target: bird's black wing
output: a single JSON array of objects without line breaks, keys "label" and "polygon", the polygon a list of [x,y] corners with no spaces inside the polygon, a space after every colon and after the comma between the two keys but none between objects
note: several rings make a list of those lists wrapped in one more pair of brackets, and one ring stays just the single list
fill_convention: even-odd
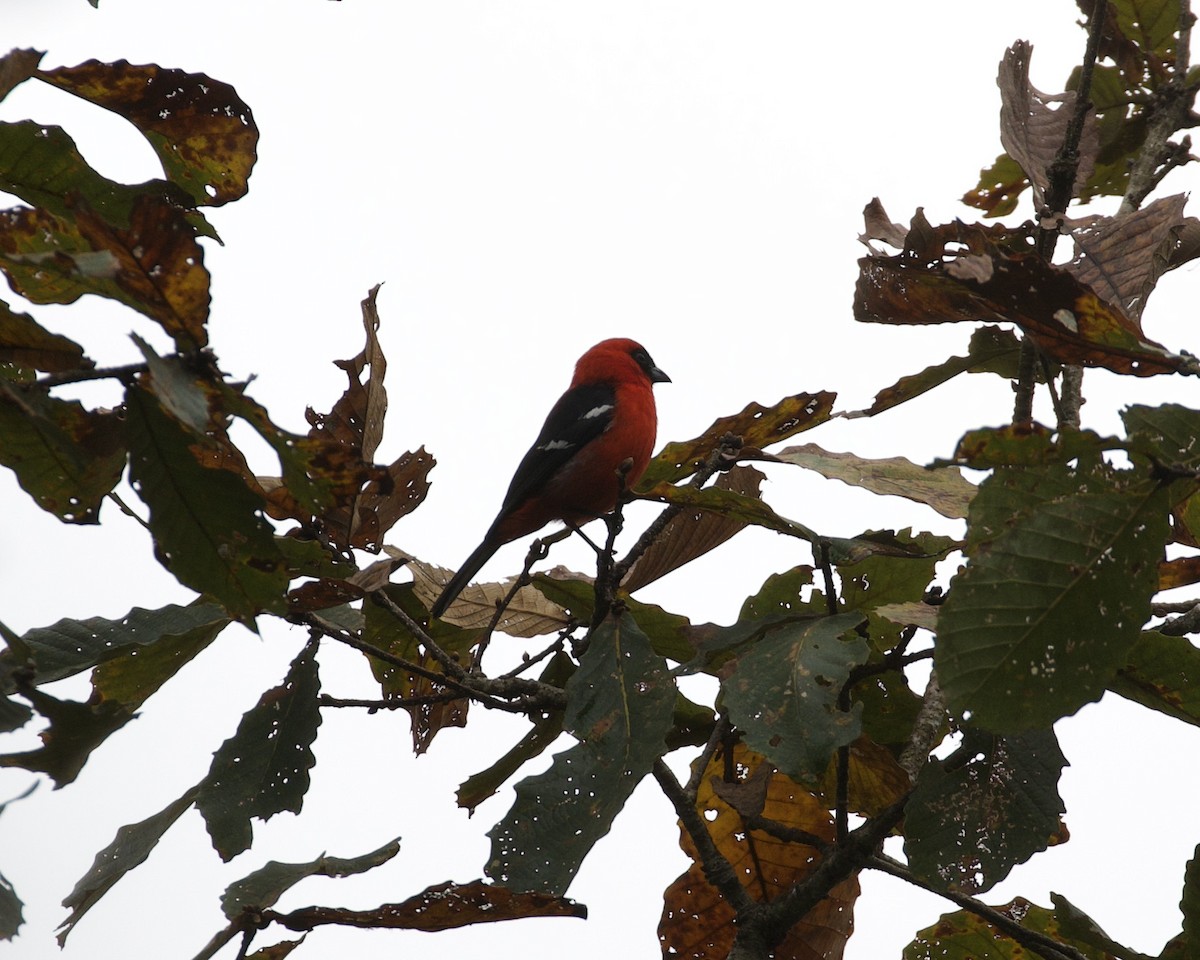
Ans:
[{"label": "bird's black wing", "polygon": [[543,489],[548,480],[585,446],[605,432],[611,424],[615,409],[615,388],[610,384],[601,383],[578,386],[567,391],[552,408],[537,439],[519,464],[503,502],[501,514],[517,507],[530,496]]}]

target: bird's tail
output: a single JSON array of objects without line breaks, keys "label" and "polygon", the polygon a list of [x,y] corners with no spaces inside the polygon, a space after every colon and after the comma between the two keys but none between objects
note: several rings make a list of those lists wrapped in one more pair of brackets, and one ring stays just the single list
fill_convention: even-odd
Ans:
[{"label": "bird's tail", "polygon": [[464,588],[498,549],[502,542],[488,536],[463,563],[457,572],[447,584],[431,609],[431,616],[440,618]]}]

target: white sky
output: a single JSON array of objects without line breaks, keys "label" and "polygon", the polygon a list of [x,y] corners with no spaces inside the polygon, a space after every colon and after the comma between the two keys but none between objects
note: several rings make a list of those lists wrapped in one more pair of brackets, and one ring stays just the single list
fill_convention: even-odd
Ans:
[{"label": "white sky", "polygon": [[[1070,0],[829,4],[677,2],[382,3],[368,0],[182,4],[105,0],[97,12],[81,0],[7,1],[6,44],[47,49],[47,67],[95,58],[187,68],[233,84],[253,109],[262,137],[249,197],[210,214],[226,245],[206,245],[213,282],[212,343],[227,372],[258,377],[251,391],[282,425],[301,431],[306,404],[326,411],[345,385],[332,361],[361,349],[360,298],[378,281],[391,406],[380,460],[424,444],[438,459],[428,503],[394,529],[389,541],[435,563],[457,565],[490,522],[511,472],[583,349],[606,336],[636,336],[675,381],[658,389],[661,440],[691,438],[716,417],[800,391],[837,390],[840,410],[866,407],[877,390],[965,348],[970,330],[856,325],[850,314],[863,206],[875,195],[901,223],[922,205],[931,221],[976,217],[956,202],[998,152],[996,63],[1015,39],[1033,42],[1033,84],[1056,92],[1084,47]],[[223,924],[217,898],[225,886],[268,860],[359,855],[401,835],[402,853],[389,865],[353,881],[307,881],[281,902],[284,908],[324,902],[364,908],[410,896],[433,882],[478,878],[487,855],[486,831],[512,802],[506,790],[468,818],[453,806],[454,789],[523,734],[522,722],[477,712],[467,730],[442,733],[427,758],[411,760],[407,718],[326,712],[305,813],[255,824],[255,848],[229,865],[220,864],[194,811],[80,923],[61,955],[50,934],[66,913],[57,905],[119,827],[158,811],[204,774],[211,754],[302,645],[302,631],[270,626],[262,639],[232,628],[90,760],[76,784],[11,806],[0,819],[0,867],[27,903],[21,957],[192,956]],[[1127,945],[1153,955],[1177,929],[1183,867],[1200,835],[1195,757],[1200,734],[1111,696],[1059,725],[1071,841],[1018,869],[987,901],[1063,893]],[[684,869],[672,813],[653,785],[644,786],[584,866],[569,894],[590,906],[591,920],[522,921],[441,934],[317,930],[301,955],[379,957],[433,949],[446,958],[570,955],[584,959],[654,956],[662,889]],[[191,599],[153,560],[143,532],[113,510],[100,528],[69,528],[36,509],[6,471],[0,477],[0,618],[15,629]],[[1012,395],[1002,381],[973,377],[878,419],[833,423],[803,438],[833,449],[924,461],[949,454],[964,429],[1008,420]],[[641,594],[698,621],[729,622],[766,575],[807,559],[793,541],[755,531]],[[954,533],[933,511],[780,467],[768,470],[767,500],[781,512],[831,535],[907,525]],[[0,103],[0,118],[62,123],[101,173],[132,182],[159,175],[151,150],[130,128],[69,97],[28,83]],[[884,877],[865,876],[848,960],[891,957],[950,906]],[[166,343],[153,325],[124,308],[89,298],[69,308],[29,307],[38,320],[79,340],[101,365],[138,359],[129,331]],[[1113,432],[1121,404],[1170,398],[1196,406],[1194,384],[1088,374],[1085,425]],[[1186,268],[1167,280],[1145,314],[1148,334],[1174,349],[1199,347],[1189,327],[1198,275]],[[372,683],[359,655],[329,648],[321,655],[325,691],[370,697]],[[502,550],[484,575],[513,572],[525,546]],[[0,801],[22,792],[30,776],[2,770]],[[1172,175],[1163,194],[1192,187],[1191,169]],[[582,566],[586,556],[564,548],[556,559]]]}]

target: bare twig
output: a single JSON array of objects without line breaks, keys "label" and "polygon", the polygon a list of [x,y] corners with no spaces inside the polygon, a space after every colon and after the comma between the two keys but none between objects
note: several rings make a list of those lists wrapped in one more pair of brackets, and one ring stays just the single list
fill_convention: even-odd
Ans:
[{"label": "bare twig", "polygon": [[866,865],[950,900],[965,910],[979,917],[1013,940],[1047,960],[1087,960],[1084,954],[1076,949],[1023,926],[1015,920],[967,895],[938,888],[918,878],[903,864],[883,854],[877,854]]},{"label": "bare twig", "polygon": [[934,671],[930,675],[926,688],[923,701],[914,724],[909,740],[899,759],[899,765],[907,773],[910,783],[915,783],[920,771],[927,761],[930,753],[941,737],[946,715],[946,701]]},{"label": "bare twig", "polygon": [[55,374],[50,374],[35,381],[30,385],[39,388],[48,388],[63,385],[100,379],[117,379],[128,384],[136,375],[147,372],[148,368],[147,363],[135,363],[121,366],[68,371]]}]

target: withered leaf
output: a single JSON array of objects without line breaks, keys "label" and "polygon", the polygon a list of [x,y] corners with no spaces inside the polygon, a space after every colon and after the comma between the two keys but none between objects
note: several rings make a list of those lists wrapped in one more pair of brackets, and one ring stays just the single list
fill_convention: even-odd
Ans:
[{"label": "withered leaf", "polygon": [[169,179],[184,189],[197,205],[221,205],[246,195],[248,178],[255,162],[258,133],[250,109],[230,85],[201,74],[155,65],[135,65],[123,60],[107,63],[91,60],[73,67],[62,67],[38,72],[38,78],[120,115],[137,127],[155,150]]}]

